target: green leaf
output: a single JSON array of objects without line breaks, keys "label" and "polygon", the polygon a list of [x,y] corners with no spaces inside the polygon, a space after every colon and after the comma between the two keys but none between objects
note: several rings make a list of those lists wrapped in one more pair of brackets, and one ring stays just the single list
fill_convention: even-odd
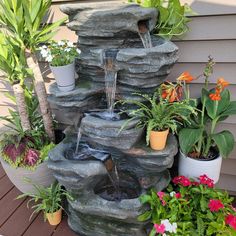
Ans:
[{"label": "green leaf", "polygon": [[220,114],[220,118],[221,117],[232,115],[236,115],[236,101],[231,101],[233,102],[230,102],[228,107],[227,108],[224,112]]},{"label": "green leaf", "polygon": [[217,146],[219,150],[221,156],[225,158],[226,157],[229,155],[232,150],[233,150],[235,141],[234,138],[233,134],[229,131],[222,131],[222,132],[215,134],[212,135],[212,138]]},{"label": "green leaf", "polygon": [[148,195],[144,194],[146,195],[141,195],[139,199],[142,204],[146,203],[151,202],[152,199],[150,195]]},{"label": "green leaf", "polygon": [[150,211],[146,211],[146,212],[138,216],[138,221],[142,221],[141,222],[149,220],[151,218],[152,212]]},{"label": "green leaf", "polygon": [[156,235],[156,231],[154,227],[153,227],[150,233],[149,232],[149,236],[155,236]]},{"label": "green leaf", "polygon": [[179,136],[179,142],[181,150],[184,154],[188,154],[192,149],[193,147],[199,140],[202,135],[203,131],[202,129],[195,129],[185,128],[181,130],[180,129]]}]

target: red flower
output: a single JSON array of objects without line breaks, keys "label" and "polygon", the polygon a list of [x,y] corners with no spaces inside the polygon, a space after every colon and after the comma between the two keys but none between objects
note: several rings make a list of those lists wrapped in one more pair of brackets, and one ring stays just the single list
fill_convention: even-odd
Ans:
[{"label": "red flower", "polygon": [[164,234],[165,232],[165,225],[163,224],[158,225],[160,224],[154,224],[154,228],[156,229],[156,233]]},{"label": "red flower", "polygon": [[200,183],[201,184],[206,185],[210,188],[213,188],[214,186],[214,181],[211,179],[206,175],[202,175],[199,177]]},{"label": "red flower", "polygon": [[188,178],[184,178],[181,182],[180,184],[181,184],[186,187],[189,186],[191,186],[191,182]]},{"label": "red flower", "polygon": [[225,218],[225,223],[229,225],[234,229],[236,230],[236,216],[235,216],[231,214],[229,215]]},{"label": "red flower", "polygon": [[162,203],[163,206],[167,205],[166,204],[165,200],[163,198],[165,195],[165,193],[160,191],[161,192],[157,192],[157,194],[159,198]]},{"label": "red flower", "polygon": [[181,192],[180,194],[179,192],[175,194],[175,197],[178,199],[182,197],[181,194]]},{"label": "red flower", "polygon": [[194,186],[199,186],[199,182],[195,181],[193,181],[190,183]]},{"label": "red flower", "polygon": [[178,177],[174,177],[172,181],[174,184],[179,184],[185,187],[190,186],[191,186],[191,182],[187,177],[183,176],[176,176]]},{"label": "red flower", "polygon": [[219,211],[220,209],[224,208],[224,206],[220,200],[210,199],[210,201],[208,205],[208,206],[210,209],[210,211],[215,212]]}]

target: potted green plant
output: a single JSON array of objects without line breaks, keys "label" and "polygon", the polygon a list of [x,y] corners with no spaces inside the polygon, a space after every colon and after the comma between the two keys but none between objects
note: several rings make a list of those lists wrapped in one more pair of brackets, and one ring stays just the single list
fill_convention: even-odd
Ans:
[{"label": "potted green plant", "polygon": [[[209,89],[209,77],[212,73],[214,62],[212,58],[210,58],[204,70],[203,76],[205,79],[205,83],[202,89],[200,99],[196,100],[198,115],[190,117],[189,122],[185,124],[183,128],[181,128],[178,134],[179,138],[180,150],[181,150],[179,158],[179,174],[194,178],[205,173],[216,182],[219,180],[222,160],[222,157],[226,158],[234,148],[234,136],[230,131],[226,130],[219,132],[216,131],[217,125],[231,115],[236,115],[236,101],[231,101],[229,90],[224,88],[229,84],[222,78],[218,79],[216,87],[212,89]],[[179,83],[183,83],[185,94],[185,100],[190,101],[189,84],[190,80],[186,77],[184,72],[178,79]]]},{"label": "potted green plant", "polygon": [[152,97],[148,95],[136,94],[144,100],[143,102],[133,100],[129,100],[121,101],[122,104],[130,104],[135,105],[135,109],[128,112],[131,117],[127,122],[129,122],[134,119],[139,119],[137,126],[138,128],[142,127],[146,127],[146,142],[148,146],[150,142],[150,145],[153,150],[161,150],[165,149],[167,137],[170,130],[172,133],[176,133],[178,125],[182,123],[182,121],[187,121],[189,114],[194,113],[194,108],[185,102],[175,101],[172,99],[170,102],[167,98],[163,98],[163,94],[161,95],[162,88],[156,91]]},{"label": "potted green plant", "polygon": [[39,105],[41,112],[45,129],[45,131],[52,142],[55,142],[55,137],[53,123],[53,119],[51,111],[49,104],[47,100],[47,95],[45,85],[36,55],[36,53],[40,45],[46,42],[52,38],[57,32],[58,26],[65,22],[66,18],[60,20],[49,24],[45,24],[45,20],[47,15],[48,15],[51,4],[51,0],[19,0],[15,1],[9,0],[2,0],[0,3],[0,21],[1,27],[5,29],[4,32],[11,36],[11,43],[18,46],[23,51],[26,62],[28,66],[32,72],[34,78],[33,80],[35,92],[39,99]]},{"label": "potted green plant", "polygon": [[32,91],[25,88],[24,92],[27,109],[29,116],[31,130],[24,130],[21,124],[20,116],[18,111],[9,110],[10,116],[0,117],[0,119],[4,120],[9,123],[4,124],[9,128],[1,135],[0,144],[0,157],[1,163],[7,175],[14,185],[22,192],[34,192],[34,187],[24,179],[31,179],[32,182],[45,186],[49,186],[54,180],[51,170],[48,169],[47,164],[48,152],[55,146],[49,139],[45,132],[41,116],[38,111],[38,103],[37,98],[33,96]]},{"label": "potted green plant", "polygon": [[63,210],[62,203],[63,197],[67,197],[69,200],[73,200],[72,196],[65,190],[62,187],[59,183],[55,181],[51,186],[46,188],[39,185],[33,184],[33,185],[35,189],[35,194],[30,193],[26,193],[18,196],[17,199],[19,199],[27,196],[30,197],[30,198],[27,205],[29,205],[29,203],[33,202],[35,203],[32,207],[34,210],[31,216],[31,218],[33,214],[38,213],[43,210],[44,216],[44,220],[46,220],[47,219],[50,225],[57,225],[61,222],[62,216],[62,208]]},{"label": "potted green plant", "polygon": [[40,51],[43,58],[48,62],[56,80],[57,85],[59,90],[64,91],[64,92],[73,90],[75,86],[75,63],[74,65],[75,58],[79,56],[80,52],[80,50],[76,48],[77,47],[73,45],[73,43],[67,40],[62,40],[58,42],[53,41],[48,45],[44,45],[40,47],[41,51]]},{"label": "potted green plant", "polygon": [[165,192],[157,192],[153,189],[147,194],[141,196],[140,200],[144,205],[146,207],[144,213],[139,216],[139,221],[151,221],[152,225],[148,236],[162,235],[191,236],[199,235],[200,236],[217,236],[236,236],[236,209],[231,205],[234,198],[229,197],[228,193],[217,189],[214,186],[214,181],[206,175],[203,175],[198,178],[198,181],[190,179],[184,176],[178,176],[173,179],[171,184],[167,188]]},{"label": "potted green plant", "polygon": [[128,0],[128,2],[134,2],[139,4],[144,7],[152,8],[156,8],[158,13],[158,16],[156,24],[154,31],[154,34],[165,38],[170,39],[175,36],[178,37],[182,36],[182,35],[188,31],[188,27],[187,24],[190,20],[191,19],[186,16],[195,14],[187,3],[182,5],[180,0]]}]

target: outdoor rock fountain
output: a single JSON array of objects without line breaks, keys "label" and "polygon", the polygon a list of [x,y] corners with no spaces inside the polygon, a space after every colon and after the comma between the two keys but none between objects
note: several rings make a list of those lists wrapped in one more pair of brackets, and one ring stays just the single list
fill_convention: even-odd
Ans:
[{"label": "outdoor rock fountain", "polygon": [[[162,151],[154,151],[145,145],[143,130],[135,127],[138,121],[134,120],[127,125],[125,129],[121,129],[128,119],[127,115],[121,115],[114,107],[114,100],[130,98],[137,99],[133,92],[146,93],[152,93],[169,73],[170,69],[177,59],[177,47],[172,43],[163,39],[151,36],[149,32],[154,28],[157,15],[156,9],[141,8],[139,5],[131,4],[112,3],[94,3],[63,5],[60,10],[69,15],[68,27],[79,35],[78,44],[82,52],[81,57],[78,62],[78,69],[79,81],[75,90],[65,93],[59,92],[53,84],[51,87],[49,101],[64,112],[66,108],[74,119],[71,123],[75,126],[77,118],[80,127],[77,136],[72,134],[50,152],[49,168],[53,170],[55,178],[69,190],[75,197],[75,201],[70,201],[68,208],[68,222],[70,227],[80,235],[93,236],[140,236],[147,235],[145,224],[136,220],[142,210],[138,197],[153,186],[158,192],[167,186],[170,178],[168,169],[172,166],[174,158],[177,152],[177,140],[170,134],[166,148]],[[104,93],[106,97],[107,108],[104,110]]]}]

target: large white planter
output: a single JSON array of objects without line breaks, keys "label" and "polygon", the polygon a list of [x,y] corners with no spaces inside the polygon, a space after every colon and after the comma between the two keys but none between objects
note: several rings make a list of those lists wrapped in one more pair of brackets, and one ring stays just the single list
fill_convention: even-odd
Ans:
[{"label": "large white planter", "polygon": [[[48,169],[47,165],[47,161],[42,162],[44,163],[39,164],[35,170],[31,171],[24,168],[18,167],[19,168],[14,168],[11,166],[0,157],[2,166],[6,173],[8,177],[15,186],[18,189],[23,193],[34,193],[36,192],[34,187],[33,187],[32,183],[45,187],[49,187],[55,180],[50,169]],[[28,182],[29,179],[31,183]]]},{"label": "large white planter", "polygon": [[66,92],[69,91],[73,90],[75,87],[75,66],[74,62],[71,64],[67,64],[69,65],[54,67],[56,66],[50,66],[52,72],[54,76],[59,90]]},{"label": "large white planter", "polygon": [[204,174],[205,174],[210,178],[214,180],[214,183],[217,183],[219,179],[220,175],[221,168],[222,162],[222,158],[220,155],[217,159],[206,161],[208,160],[198,160],[188,157],[184,154],[181,151],[179,155],[178,174],[181,175],[196,179],[200,176]]}]

